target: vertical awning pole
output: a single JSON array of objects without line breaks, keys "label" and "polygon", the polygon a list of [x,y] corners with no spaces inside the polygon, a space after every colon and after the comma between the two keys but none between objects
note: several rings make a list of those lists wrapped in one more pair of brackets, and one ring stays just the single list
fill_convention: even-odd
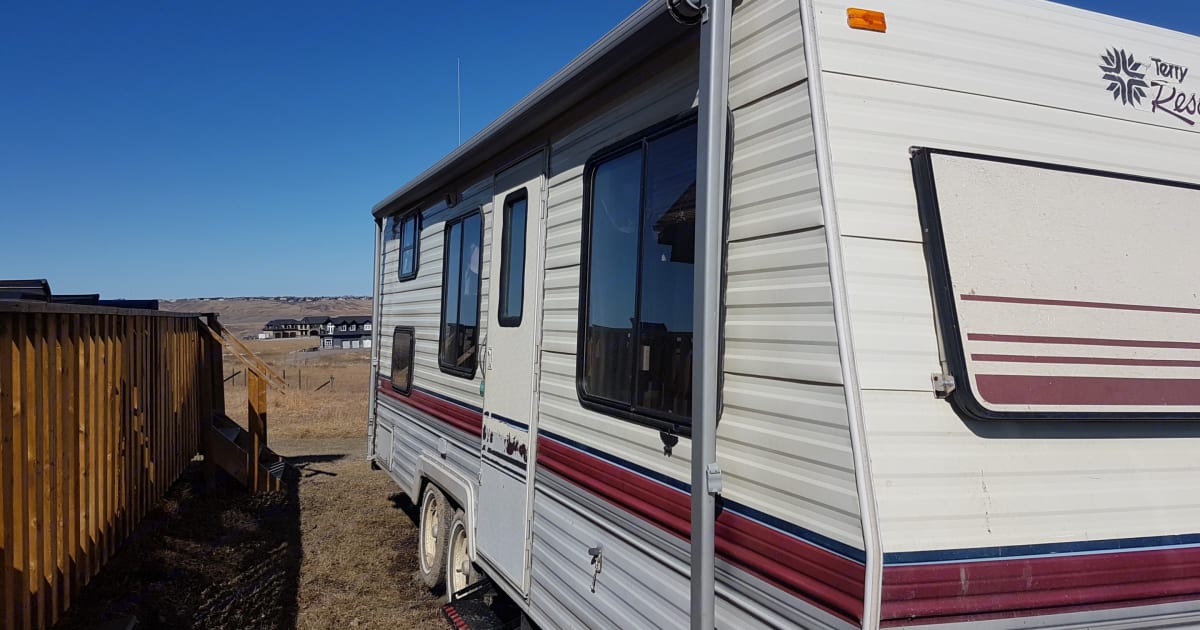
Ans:
[{"label": "vertical awning pole", "polygon": [[382,255],[384,251],[384,226],[387,220],[383,218],[376,218],[373,282],[372,329],[371,336],[371,366],[370,371],[371,377],[367,423],[368,423],[368,434],[367,455],[369,459],[375,457],[375,419],[380,361],[381,344],[383,324],[382,319]]},{"label": "vertical awning pole", "polygon": [[694,292],[694,316],[691,506],[691,629],[696,630],[713,630],[715,620],[714,564],[715,498],[720,491],[721,478],[715,455],[718,406],[721,287],[726,165],[726,143],[728,135],[728,80],[732,0],[702,0],[702,12],[699,73],[696,230]]}]

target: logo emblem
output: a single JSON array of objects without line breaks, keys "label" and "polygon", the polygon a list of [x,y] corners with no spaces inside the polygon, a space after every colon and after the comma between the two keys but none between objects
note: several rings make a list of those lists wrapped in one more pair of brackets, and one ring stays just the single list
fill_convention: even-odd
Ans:
[{"label": "logo emblem", "polygon": [[1113,48],[1106,51],[1101,57],[1102,62],[1099,68],[1104,73],[1102,78],[1109,82],[1107,90],[1112,92],[1114,100],[1120,100],[1123,105],[1135,106],[1140,105],[1149,85],[1145,78],[1147,72],[1142,71],[1143,64],[1136,61],[1132,55],[1127,53],[1122,49]]}]

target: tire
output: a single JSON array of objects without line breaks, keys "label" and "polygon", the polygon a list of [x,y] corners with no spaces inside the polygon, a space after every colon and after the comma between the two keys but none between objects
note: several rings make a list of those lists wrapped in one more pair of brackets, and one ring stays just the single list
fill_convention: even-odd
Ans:
[{"label": "tire", "polygon": [[423,492],[420,510],[420,519],[417,546],[417,550],[421,580],[427,587],[436,592],[443,588],[446,583],[445,573],[447,564],[445,560],[452,508],[441,490],[432,484],[428,484]]},{"label": "tire", "polygon": [[464,513],[456,509],[448,532],[445,573],[445,592],[449,601],[454,601],[456,593],[478,580],[478,572],[471,561],[470,554],[470,531],[467,525]]}]

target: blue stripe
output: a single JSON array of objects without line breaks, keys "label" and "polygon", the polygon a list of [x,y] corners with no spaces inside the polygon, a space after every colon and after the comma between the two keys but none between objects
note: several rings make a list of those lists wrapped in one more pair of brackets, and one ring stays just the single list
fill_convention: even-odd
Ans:
[{"label": "blue stripe", "polygon": [[482,413],[482,409],[475,406],[436,392],[420,387],[414,385],[413,388],[433,397],[438,398],[446,402],[462,407],[466,408],[475,412]]},{"label": "blue stripe", "polygon": [[[865,552],[841,542],[729,499],[723,499],[724,509],[818,547],[859,563],[865,564]],[[690,484],[668,476],[543,429],[539,429],[539,434],[607,462],[658,482],[690,496]]]},{"label": "blue stripe", "polygon": [[1200,534],[1183,534],[1177,535],[1067,542],[941,550],[884,553],[884,565],[894,565],[978,561],[1061,555],[1077,555],[1112,552],[1147,551],[1159,548],[1174,548],[1200,545]]},{"label": "blue stripe", "polygon": [[493,412],[489,416],[503,423],[528,432],[530,427],[526,424],[513,419],[511,419]]}]

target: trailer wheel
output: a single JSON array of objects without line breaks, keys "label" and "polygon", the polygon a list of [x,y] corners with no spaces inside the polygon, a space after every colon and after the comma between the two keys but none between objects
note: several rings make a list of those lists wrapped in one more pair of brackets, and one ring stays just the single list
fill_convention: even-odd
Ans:
[{"label": "trailer wheel", "polygon": [[446,595],[450,601],[454,601],[456,593],[477,581],[477,572],[471,561],[469,543],[469,534],[464,513],[460,510],[455,510],[453,520],[449,530],[447,550],[446,577]]},{"label": "trailer wheel", "polygon": [[445,559],[452,508],[439,488],[432,484],[428,484],[422,496],[420,515],[418,547],[419,566],[422,580],[427,587],[436,591],[444,587],[446,564]]}]

